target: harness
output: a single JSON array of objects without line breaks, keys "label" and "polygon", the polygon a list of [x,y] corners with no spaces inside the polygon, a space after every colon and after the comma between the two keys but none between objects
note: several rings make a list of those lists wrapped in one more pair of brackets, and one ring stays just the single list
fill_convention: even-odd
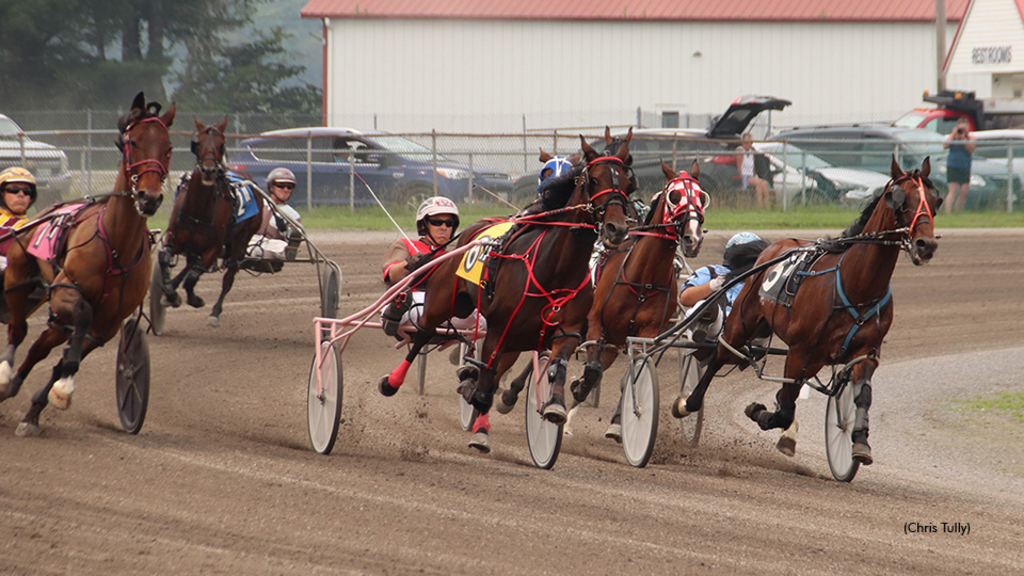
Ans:
[{"label": "harness", "polygon": [[[142,175],[148,172],[156,172],[163,184],[168,174],[168,167],[158,159],[144,159],[137,162],[131,162],[131,130],[137,125],[155,121],[169,133],[169,129],[158,116],[150,116],[128,125],[124,131],[122,148],[124,168],[131,186],[131,193],[137,193],[137,187],[138,181]],[[136,171],[136,167],[145,166],[142,170]]]}]

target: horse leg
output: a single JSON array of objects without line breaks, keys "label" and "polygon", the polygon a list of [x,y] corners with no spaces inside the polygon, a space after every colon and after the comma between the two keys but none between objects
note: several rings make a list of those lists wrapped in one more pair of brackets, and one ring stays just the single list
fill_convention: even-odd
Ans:
[{"label": "horse leg", "polygon": [[[473,424],[473,434],[468,445],[486,454],[490,452],[491,446],[489,436],[490,425],[488,411],[482,411],[477,407],[479,413]],[[506,352],[499,356],[496,369],[493,373],[493,379],[495,383],[500,382],[500,378],[517,360],[520,354],[519,352]],[[470,382],[463,381],[460,385],[460,393],[472,404],[472,398],[479,386],[479,369],[477,375],[477,380]],[[485,368],[483,373],[492,377],[492,372]],[[497,406],[501,406],[500,398]],[[521,374],[522,379],[525,381],[525,377]]]},{"label": "horse leg", "polygon": [[172,280],[171,275],[171,268],[174,255],[169,245],[164,245],[158,252],[157,259],[160,270],[161,282],[161,288],[165,297],[170,305],[175,308],[180,306],[182,302],[180,295],[177,294],[176,288],[180,283],[183,276],[189,268],[187,267]]},{"label": "horse leg", "polygon": [[202,264],[198,259],[194,260],[190,257],[189,261],[190,265],[184,279],[183,287],[186,292],[186,300],[189,305],[194,308],[200,308],[205,305],[205,301],[195,293],[195,287],[201,275],[204,273],[205,269]]},{"label": "horse leg", "polygon": [[26,309],[29,290],[25,289],[19,289],[6,294],[7,303],[11,312],[11,316],[8,326],[8,344],[0,359],[0,402],[17,394],[23,381],[13,369],[16,348],[26,339],[28,329],[26,317]]},{"label": "horse leg", "polygon": [[555,424],[564,424],[567,418],[564,390],[569,356],[574,352],[580,340],[579,336],[574,334],[564,334],[560,337],[556,337],[552,350],[551,360],[548,365],[547,375],[551,390],[550,397],[543,407],[542,414],[545,419]]},{"label": "horse leg", "polygon": [[[807,366],[807,357],[802,351],[792,348],[787,355],[784,371],[784,376],[789,382],[784,383],[776,395],[777,410],[770,411],[761,403],[751,403],[744,411],[749,418],[757,423],[762,430],[768,430],[777,428],[785,430],[791,427],[795,420],[796,400],[806,379],[815,375],[821,366]],[[782,445],[779,449],[785,453],[784,448],[791,448],[795,453],[795,437],[791,446]]]},{"label": "horse leg", "polygon": [[[526,385],[528,378],[533,375],[532,368],[532,362],[527,364],[519,374],[509,382],[509,388],[502,393],[498,398],[494,407],[500,414],[507,414],[511,412],[518,400],[519,395]],[[519,353],[515,353],[517,358]]]},{"label": "horse leg", "polygon": [[400,365],[387,375],[381,378],[379,382],[378,388],[381,394],[389,397],[394,395],[398,392],[398,388],[403,384],[409,369],[420,352],[429,342],[434,335],[433,331],[418,330],[416,336],[410,349],[405,358]]},{"label": "horse leg", "polygon": [[[592,390],[600,384],[604,372],[614,361],[617,349],[606,344],[604,338],[599,338],[595,345],[587,346],[587,358],[584,368],[584,373],[582,377],[576,379],[571,383],[570,388],[575,401],[574,406],[584,402]],[[609,354],[609,347],[612,352]]]},{"label": "horse leg", "polygon": [[63,367],[61,377],[52,387],[48,395],[49,399],[57,409],[65,410],[70,406],[71,396],[74,391],[74,377],[79,368],[86,336],[93,319],[93,307],[79,294],[72,307],[73,329],[68,346],[65,351],[62,363]]},{"label": "horse leg", "polygon": [[851,377],[849,385],[853,386],[854,401],[856,408],[856,414],[852,433],[853,447],[852,457],[864,465],[869,465],[873,463],[873,459],[868,441],[869,425],[868,413],[871,403],[871,378],[878,364],[877,359],[869,358],[854,365],[851,370]]},{"label": "horse leg", "polygon": [[[39,418],[43,409],[47,406],[55,384],[64,378],[71,369],[77,370],[77,366],[84,357],[99,346],[97,342],[89,340],[79,353],[80,357],[74,366],[69,365],[68,359],[70,347],[66,350],[65,355],[54,368],[48,382],[33,395],[32,403],[28,412],[16,429],[15,434],[22,437],[38,436],[41,432],[39,424]],[[56,345],[63,341],[64,335],[58,332],[59,339]]]},{"label": "horse leg", "polygon": [[793,457],[795,455],[796,447],[796,435],[799,429],[798,421],[794,418],[792,424],[787,428],[785,430],[776,444],[776,448],[783,454],[789,457]]},{"label": "horse leg", "polygon": [[671,409],[672,415],[676,418],[682,418],[694,413],[698,412],[702,409],[704,397],[711,381],[719,370],[725,363],[720,352],[712,360],[709,364],[704,374],[688,397],[678,396],[672,405]]},{"label": "horse leg", "polygon": [[210,315],[207,319],[207,325],[213,327],[219,326],[219,317],[222,311],[224,300],[232,288],[238,269],[238,264],[234,262],[228,262],[222,280],[222,285],[220,294],[217,301],[213,307]]}]

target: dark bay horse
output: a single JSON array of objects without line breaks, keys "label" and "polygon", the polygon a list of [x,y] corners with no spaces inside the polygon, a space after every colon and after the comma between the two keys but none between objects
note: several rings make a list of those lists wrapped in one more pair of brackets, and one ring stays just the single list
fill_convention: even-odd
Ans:
[{"label": "dark bay horse", "polygon": [[[119,146],[123,152],[113,193],[70,213],[67,219],[65,248],[57,253],[52,263],[29,252],[33,234],[19,235],[8,254],[9,265],[5,277],[6,299],[11,312],[7,348],[0,360],[0,400],[14,396],[33,367],[47,356],[53,348],[69,340],[69,344],[46,385],[33,396],[31,408],[16,431],[20,435],[39,434],[39,415],[49,401],[62,410],[69,406],[80,361],[92,351],[115,336],[126,318],[141,305],[149,288],[151,239],[147,223],[163,201],[162,188],[168,172],[172,149],[169,130],[176,113],[173,105],[161,116],[159,103],[146,103],[143,93],[138,93],[129,112],[119,120]],[[50,315],[48,326],[31,346],[26,358],[16,372],[12,373],[15,350],[27,335],[26,300],[36,283],[31,279],[39,275],[49,285]]]},{"label": "dark bay horse", "polygon": [[[260,194],[252,195],[258,209],[254,215],[237,223],[235,205],[224,165],[225,131],[227,122],[226,118],[216,126],[205,126],[195,119],[196,135],[192,143],[192,151],[196,157],[196,164],[192,172],[183,180],[173,208],[163,246],[158,253],[161,287],[168,303],[175,308],[181,305],[181,298],[176,289],[183,282],[188,305],[198,308],[206,304],[195,292],[195,287],[202,274],[216,267],[218,259],[222,258],[225,269],[220,295],[207,320],[209,326],[218,326],[224,300],[230,290],[250,240],[260,227],[264,200]],[[172,279],[171,272],[174,257],[180,254],[186,255],[186,262],[181,272]]]},{"label": "dark bay horse", "polygon": [[614,250],[608,251],[599,263],[593,306],[588,317],[587,341],[597,343],[587,346],[587,358],[583,377],[574,381],[571,387],[576,405],[584,401],[592,389],[600,383],[603,372],[611,366],[629,336],[655,337],[666,329],[677,308],[677,275],[674,264],[677,247],[681,246],[686,257],[697,257],[703,241],[704,210],[710,199],[699,187],[699,164],[694,160],[690,173],[676,173],[662,162],[662,170],[669,182],[657,197],[644,225],[629,232],[630,240]]},{"label": "dark bay horse", "polygon": [[787,380],[776,395],[778,410],[770,411],[761,403],[750,404],[744,412],[764,430],[789,428],[795,417],[795,402],[802,385],[826,366],[847,365],[857,414],[853,428],[853,459],[864,465],[873,463],[868,440],[868,412],[871,402],[871,378],[878,365],[882,342],[892,323],[894,314],[890,282],[900,252],[906,250],[915,266],[929,262],[937,248],[933,218],[941,202],[929,178],[930,160],[926,158],[921,168],[904,174],[894,157],[891,167],[891,179],[883,193],[865,208],[858,221],[836,238],[826,241],[818,251],[811,242],[789,239],[772,244],[758,258],[759,265],[791,251],[805,250],[818,257],[811,266],[799,274],[803,279],[791,302],[783,304],[761,294],[764,287],[787,281],[783,272],[787,259],[748,278],[726,321],[717,351],[702,378],[688,398],[677,398],[671,410],[676,418],[700,411],[710,381],[724,364],[740,361],[731,348],[739,351],[754,338],[776,335],[789,346],[783,374]]},{"label": "dark bay horse", "polygon": [[[629,139],[614,156],[602,156],[581,139],[585,164],[572,172],[544,183],[541,192],[542,211],[518,217],[502,245],[489,253],[484,288],[456,275],[459,259],[441,263],[427,281],[424,307],[414,345],[401,365],[380,381],[380,391],[386,395],[394,394],[420,349],[427,344],[443,321],[455,316],[465,319],[477,308],[487,321],[487,331],[483,345],[481,362],[477,362],[471,373],[462,375],[469,383],[462,393],[484,418],[491,408],[496,384],[522,351],[553,350],[548,375],[553,392],[544,409],[544,417],[556,423],[565,421],[564,386],[568,358],[580,341],[581,330],[594,298],[588,275],[588,262],[595,240],[599,238],[611,248],[625,241],[627,230],[625,208],[631,188],[630,171],[625,163]],[[481,221],[460,234],[459,246],[471,241],[475,232],[491,224]]]}]

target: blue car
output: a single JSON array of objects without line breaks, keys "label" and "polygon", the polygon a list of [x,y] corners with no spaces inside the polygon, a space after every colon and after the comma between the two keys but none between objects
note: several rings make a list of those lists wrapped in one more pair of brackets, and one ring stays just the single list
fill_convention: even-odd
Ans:
[{"label": "blue car", "polygon": [[[345,128],[312,127],[269,131],[241,142],[228,164],[232,170],[246,172],[261,186],[270,170],[279,166],[287,167],[296,175],[297,185],[290,204],[301,207],[307,205],[307,177],[311,176],[312,205],[347,205],[351,201],[358,205],[375,204],[371,191],[385,204],[417,206],[425,198],[434,195],[435,161],[430,149],[404,137],[379,131],[365,132]],[[470,166],[437,155],[436,164],[436,192],[458,202],[466,198],[472,186],[481,186],[498,193],[511,191],[512,181],[508,174],[476,167],[471,171]]]}]

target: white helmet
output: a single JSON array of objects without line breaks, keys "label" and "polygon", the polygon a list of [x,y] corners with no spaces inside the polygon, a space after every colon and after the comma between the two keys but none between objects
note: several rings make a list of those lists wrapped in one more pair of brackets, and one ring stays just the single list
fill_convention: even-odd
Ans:
[{"label": "white helmet", "polygon": [[296,180],[292,171],[284,167],[273,168],[268,175],[266,181],[267,186],[270,187],[275,182],[279,182],[296,184]]},{"label": "white helmet", "polygon": [[424,222],[428,217],[436,215],[449,214],[453,215],[455,219],[455,223],[452,233],[459,227],[459,211],[457,205],[451,200],[442,196],[436,196],[427,199],[421,204],[417,211],[415,220],[418,234],[425,235],[427,230]]}]

